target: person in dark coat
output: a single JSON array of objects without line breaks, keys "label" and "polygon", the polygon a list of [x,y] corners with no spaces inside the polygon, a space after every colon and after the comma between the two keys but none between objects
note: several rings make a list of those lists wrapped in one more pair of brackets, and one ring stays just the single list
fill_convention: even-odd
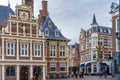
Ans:
[{"label": "person in dark coat", "polygon": [[82,70],[81,74],[81,78],[84,78],[84,72]]},{"label": "person in dark coat", "polygon": [[99,75],[101,79],[103,73],[102,68],[99,69]]},{"label": "person in dark coat", "polygon": [[78,71],[76,71],[75,73],[76,79],[78,75]]},{"label": "person in dark coat", "polygon": [[104,78],[107,78],[107,71],[105,69],[104,74]]}]

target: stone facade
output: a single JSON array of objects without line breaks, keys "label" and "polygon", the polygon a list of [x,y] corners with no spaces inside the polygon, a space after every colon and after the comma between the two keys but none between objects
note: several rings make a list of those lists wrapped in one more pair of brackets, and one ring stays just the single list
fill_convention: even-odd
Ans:
[{"label": "stone facade", "polygon": [[[0,80],[29,80],[36,77],[38,75],[38,77],[44,80],[46,80],[46,67],[45,52],[45,44],[44,35],[39,31],[40,29],[38,21],[38,19],[33,18],[32,12],[33,14],[33,8],[27,5],[30,4],[27,2],[26,2],[27,0],[23,0],[22,3],[23,1],[22,5],[17,5],[16,8],[16,14],[14,15],[9,15],[8,19],[5,21],[0,23],[1,28],[0,29],[0,65]],[[28,2],[33,3],[33,0],[30,0],[32,1],[30,1]],[[33,6],[35,5],[31,4],[31,6]],[[23,2],[25,1],[25,3]],[[37,72],[37,75],[36,74]]]},{"label": "stone facade", "polygon": [[47,1],[42,1],[42,10],[40,10],[39,17],[39,22],[41,26],[41,30],[44,34],[45,38],[45,51],[46,55],[47,67],[47,78],[58,78],[67,77],[67,67],[68,69],[67,62],[67,45],[70,40],[64,37],[60,31],[59,31],[57,27],[49,16],[48,11]]},{"label": "stone facade", "polygon": [[102,62],[106,64],[103,67],[108,71],[106,72],[111,73],[111,62],[108,61],[109,55],[112,55],[112,30],[110,27],[100,26],[97,24],[96,19],[94,14],[92,25],[91,23],[91,28],[89,28],[89,29],[85,31],[84,29],[81,29],[80,34],[79,40],[80,44],[79,42],[80,46],[79,50],[80,56],[80,64],[79,68],[80,67],[82,71],[84,71],[85,74],[98,74],[99,72],[100,65],[99,62],[101,62],[97,60],[99,57],[97,53],[97,50],[98,42],[102,42],[103,49]]},{"label": "stone facade", "polygon": [[[43,0],[42,3],[42,10],[40,10],[40,14],[38,15],[38,19],[35,19],[33,15],[34,14],[33,9],[34,11],[34,0],[22,0],[22,4],[16,6],[15,14],[7,15],[5,15],[9,17],[4,21],[0,22],[0,65],[0,79],[3,80],[29,80],[37,77],[43,79],[41,80],[46,80],[46,78],[58,78],[67,77],[68,68],[67,63],[67,45],[70,40],[64,37],[60,31],[57,28],[54,23],[50,18],[48,14],[47,7],[47,1]],[[47,34],[48,32],[49,34],[49,35]],[[47,32],[46,30],[47,28]]]}]

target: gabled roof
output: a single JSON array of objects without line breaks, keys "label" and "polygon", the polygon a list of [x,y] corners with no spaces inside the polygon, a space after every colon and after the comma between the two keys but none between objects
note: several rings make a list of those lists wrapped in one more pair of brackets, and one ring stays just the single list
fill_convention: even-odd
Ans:
[{"label": "gabled roof", "polygon": [[[68,41],[70,40],[63,36],[63,35],[60,30],[58,30],[57,26],[56,26],[49,16],[47,16],[41,24],[41,31],[45,33],[46,30],[48,30],[49,34],[44,36],[46,37],[45,38],[49,39],[53,39],[64,40],[68,40]],[[57,36],[55,35],[55,31],[58,31],[59,35]]]},{"label": "gabled roof", "polygon": [[0,5],[0,22],[1,22],[5,20],[7,20],[7,19],[9,15],[10,14],[14,15],[15,14],[14,11],[9,7],[11,6],[6,6]]}]

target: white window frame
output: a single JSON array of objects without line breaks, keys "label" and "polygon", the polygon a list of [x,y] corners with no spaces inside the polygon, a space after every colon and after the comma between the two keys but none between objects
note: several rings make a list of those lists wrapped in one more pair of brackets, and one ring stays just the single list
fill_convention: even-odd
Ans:
[{"label": "white window frame", "polygon": [[[7,42],[6,45],[6,55],[9,56],[15,56],[15,43],[10,42]],[[10,54],[8,54],[8,49],[10,49]],[[8,43],[10,44],[10,48],[8,48]],[[13,54],[11,54],[11,50],[13,49]],[[11,48],[11,44],[13,44],[13,48]]]},{"label": "white window frame", "polygon": [[108,33],[112,33],[111,29],[108,29]]},{"label": "white window frame", "polygon": [[49,36],[49,30],[47,29],[45,29],[45,36]]},{"label": "white window frame", "polygon": [[[41,50],[41,45],[39,44],[34,44],[34,56],[37,57],[41,57]],[[37,51],[36,55],[35,56],[35,51]],[[37,46],[37,49],[35,49],[35,46]],[[38,46],[40,46],[39,50],[38,47]],[[40,52],[40,53],[37,53],[39,52]],[[39,56],[38,54],[40,54]]]},{"label": "white window frame", "polygon": [[100,32],[103,32],[103,30],[104,29],[100,28]]},{"label": "white window frame", "polygon": [[106,31],[108,30],[104,29],[104,33],[108,32]]},{"label": "white window frame", "polygon": [[[50,57],[56,57],[56,45],[53,45],[54,44],[50,45]],[[55,49],[51,48],[53,46],[55,47]],[[55,56],[54,56],[55,53]],[[51,52],[52,51],[52,53]],[[52,54],[52,55],[51,55]]]},{"label": "white window frame", "polygon": [[79,46],[81,46],[81,50],[83,50],[83,43]]},{"label": "white window frame", "polygon": [[81,59],[81,61],[84,61],[84,56],[82,54]]},{"label": "white window frame", "polygon": [[59,31],[57,30],[55,30],[55,36],[58,37],[59,37]]},{"label": "white window frame", "polygon": [[120,40],[116,39],[116,51],[119,52],[119,51],[120,45],[119,47],[120,43]]},{"label": "white window frame", "polygon": [[112,40],[110,39],[109,38],[108,43],[109,48],[112,48]]},{"label": "white window frame", "polygon": [[[60,53],[60,57],[61,57],[66,57],[65,52],[65,47],[66,46],[61,46],[59,47]],[[61,52],[62,52],[62,56],[61,56]],[[61,51],[61,47],[62,47],[62,49]],[[64,52],[64,56],[63,54]],[[63,48],[64,47],[64,50]]]},{"label": "white window frame", "polygon": [[[119,52],[119,44],[120,42],[117,38],[116,40],[116,51]],[[118,25],[117,20],[120,18],[117,18],[116,21],[116,32],[120,32],[118,30]]]},{"label": "white window frame", "polygon": [[97,37],[92,37],[92,47],[96,47],[97,45]]},{"label": "white window frame", "polygon": [[[50,63],[50,70],[51,72],[55,72],[56,70],[56,63]],[[55,71],[52,71],[51,69],[52,67],[55,68]]]},{"label": "white window frame", "polygon": [[97,58],[98,58],[97,51],[96,50],[92,50],[92,60],[94,56]]},{"label": "white window frame", "polygon": [[[22,49],[20,50],[21,56],[27,57],[28,55],[28,44],[26,43],[21,43],[20,48]],[[24,46],[27,45],[27,48],[25,49],[22,48],[22,44],[24,44]],[[24,50],[24,55],[22,55],[22,50]],[[27,50],[27,55],[25,55],[25,50]]]},{"label": "white window frame", "polygon": [[[60,63],[60,68],[63,67],[65,68],[65,70],[63,72],[65,71],[66,71],[66,64],[67,63]],[[62,71],[60,69],[61,73]]]}]

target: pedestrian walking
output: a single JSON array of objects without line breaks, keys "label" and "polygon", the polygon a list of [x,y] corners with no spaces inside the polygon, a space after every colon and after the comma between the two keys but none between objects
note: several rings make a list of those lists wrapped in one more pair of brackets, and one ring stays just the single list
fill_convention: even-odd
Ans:
[{"label": "pedestrian walking", "polygon": [[73,78],[74,76],[74,74],[72,70],[71,75]]},{"label": "pedestrian walking", "polygon": [[105,69],[104,74],[104,78],[107,78],[107,71]]},{"label": "pedestrian walking", "polygon": [[77,69],[75,73],[76,79],[78,75],[78,73]]},{"label": "pedestrian walking", "polygon": [[82,70],[81,74],[81,78],[84,78],[84,72]]},{"label": "pedestrian walking", "polygon": [[81,70],[79,73],[79,77],[81,78]]},{"label": "pedestrian walking", "polygon": [[104,68],[102,72],[104,77],[105,79],[107,77],[107,73],[105,69]]},{"label": "pedestrian walking", "polygon": [[103,73],[102,68],[99,69],[99,75],[101,79]]}]

